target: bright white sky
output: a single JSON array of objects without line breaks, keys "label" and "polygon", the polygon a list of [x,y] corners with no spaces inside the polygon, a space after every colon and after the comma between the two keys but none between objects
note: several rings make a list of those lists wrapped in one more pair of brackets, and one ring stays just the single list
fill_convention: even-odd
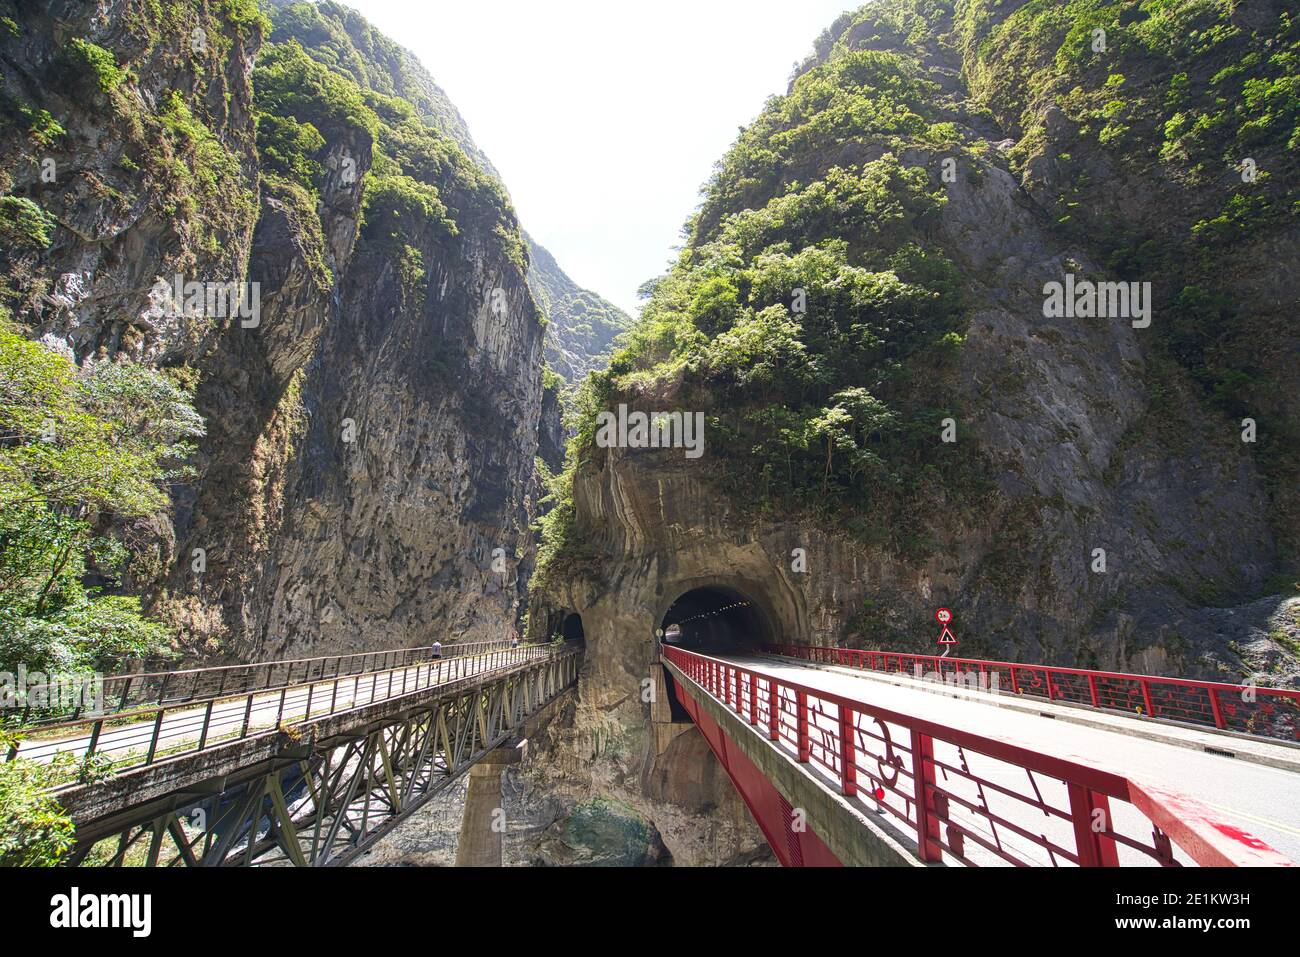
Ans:
[{"label": "bright white sky", "polygon": [[640,283],[663,272],[680,240],[680,227],[699,202],[699,190],[739,130],[756,116],[768,95],[784,92],[793,65],[810,53],[814,39],[845,9],[856,8],[863,0],[380,0],[344,0],[420,59],[464,116],[476,142],[500,171],[526,229],[551,252],[574,280],[630,311],[638,305],[635,292]]}]

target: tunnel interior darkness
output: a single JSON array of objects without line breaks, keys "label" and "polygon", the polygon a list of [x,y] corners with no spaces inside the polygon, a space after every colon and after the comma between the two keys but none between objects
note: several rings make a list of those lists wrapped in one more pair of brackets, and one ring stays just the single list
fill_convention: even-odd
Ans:
[{"label": "tunnel interior darkness", "polygon": [[681,628],[681,639],[664,643],[706,653],[758,651],[759,646],[773,640],[762,614],[754,602],[741,592],[727,587],[714,586],[694,589],[676,599],[665,615],[659,627],[667,631],[674,623]]},{"label": "tunnel interior darkness", "polygon": [[570,613],[564,618],[561,630],[561,635],[567,641],[585,641],[585,635],[581,618],[577,613]]}]

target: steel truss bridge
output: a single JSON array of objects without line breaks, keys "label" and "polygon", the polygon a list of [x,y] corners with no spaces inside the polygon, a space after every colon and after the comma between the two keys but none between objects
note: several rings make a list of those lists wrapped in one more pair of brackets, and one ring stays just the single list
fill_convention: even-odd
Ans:
[{"label": "steel truss bridge", "polygon": [[[1300,692],[1017,664],[812,647],[771,646],[756,654],[707,654],[664,645],[660,654],[675,695],[721,762],[782,865],[1291,866],[1291,861],[1245,827],[1264,827],[1293,841],[1300,832],[1300,749],[1296,749]],[[1170,778],[1209,797],[1196,798],[1166,783]],[[988,677],[1000,671],[1002,693],[988,690]]]},{"label": "steel truss bridge", "polygon": [[115,690],[103,713],[41,726],[7,756],[54,762],[72,754],[86,767],[105,763],[116,773],[75,782],[55,792],[76,824],[76,845],[68,862],[76,866],[327,866],[347,864],[494,749],[520,734],[524,724],[576,683],[581,650],[575,645],[510,647],[504,643],[447,646],[444,657],[432,659],[428,648],[151,675],[117,676],[105,683]]}]

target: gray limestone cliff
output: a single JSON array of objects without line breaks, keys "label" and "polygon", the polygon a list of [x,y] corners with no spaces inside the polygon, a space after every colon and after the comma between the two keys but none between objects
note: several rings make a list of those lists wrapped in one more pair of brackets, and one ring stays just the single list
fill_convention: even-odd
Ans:
[{"label": "gray limestone cliff", "polygon": [[[423,81],[383,82],[389,63],[376,59],[356,78],[316,63],[329,39],[278,21],[271,29],[251,3],[211,12],[206,5],[128,3],[4,5],[3,100],[8,147],[0,163],[3,193],[35,203],[50,223],[49,241],[3,251],[4,303],[21,326],[78,359],[135,360],[181,370],[197,382],[197,406],[207,423],[193,482],[173,489],[173,510],[164,519],[121,530],[138,552],[124,588],[146,594],[153,612],[177,627],[182,651],[191,657],[248,659],[428,643],[434,638],[496,638],[510,631],[522,604],[521,564],[530,547],[541,396],[543,322],[527,285],[523,243],[504,191],[448,138],[392,94],[411,93]],[[257,293],[255,316],[176,308],[168,291],[178,275],[183,283],[232,284]]]}]

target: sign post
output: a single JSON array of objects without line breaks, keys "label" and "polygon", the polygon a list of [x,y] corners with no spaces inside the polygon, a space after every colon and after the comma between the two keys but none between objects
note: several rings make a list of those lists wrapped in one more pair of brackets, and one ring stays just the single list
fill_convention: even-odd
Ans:
[{"label": "sign post", "polygon": [[934,617],[943,627],[937,643],[945,648],[942,657],[946,657],[958,642],[948,625],[953,621],[953,614],[947,607],[937,609]]}]

